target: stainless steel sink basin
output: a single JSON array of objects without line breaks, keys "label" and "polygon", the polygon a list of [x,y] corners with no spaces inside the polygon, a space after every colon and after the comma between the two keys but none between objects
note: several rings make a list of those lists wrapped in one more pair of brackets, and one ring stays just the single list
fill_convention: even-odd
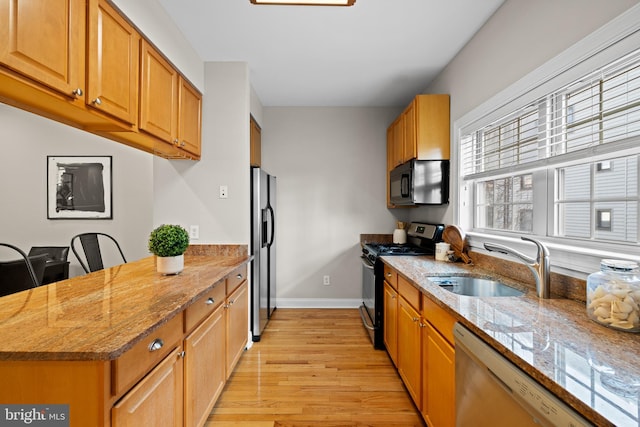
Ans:
[{"label": "stainless steel sink basin", "polygon": [[444,289],[456,294],[468,296],[484,297],[521,296],[524,292],[509,286],[501,282],[489,279],[469,276],[447,276],[445,277],[430,277],[429,280]]}]

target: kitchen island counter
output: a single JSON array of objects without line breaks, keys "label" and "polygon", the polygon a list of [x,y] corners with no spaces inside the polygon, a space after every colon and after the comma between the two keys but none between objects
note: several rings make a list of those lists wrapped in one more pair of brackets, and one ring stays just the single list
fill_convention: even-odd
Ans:
[{"label": "kitchen island counter", "polygon": [[252,260],[244,251],[209,250],[204,246],[192,248],[185,255],[185,268],[179,275],[163,276],[155,271],[155,257],[150,257],[3,297],[0,306],[0,360],[14,361],[23,360],[28,361],[47,360],[51,361],[114,360],[131,348],[138,342],[182,312],[189,306],[236,269]]},{"label": "kitchen island counter", "polygon": [[[396,270],[419,288],[421,292],[452,315],[461,323],[578,412],[598,426],[639,426],[640,366],[636,360],[640,351],[640,340],[638,335],[606,328],[592,321],[587,317],[584,303],[562,298],[539,299],[534,289],[476,267],[458,263],[439,262],[428,256],[382,256],[383,262]],[[441,288],[428,277],[457,274],[478,275],[500,279],[507,284],[526,291],[522,297],[471,297],[458,295]]]}]

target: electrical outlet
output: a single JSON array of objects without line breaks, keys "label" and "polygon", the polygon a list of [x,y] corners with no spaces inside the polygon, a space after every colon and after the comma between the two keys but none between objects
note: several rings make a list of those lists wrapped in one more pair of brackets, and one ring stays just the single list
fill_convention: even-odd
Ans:
[{"label": "electrical outlet", "polygon": [[224,198],[228,198],[228,187],[225,185],[221,185],[219,188],[219,198],[224,199]]},{"label": "electrical outlet", "polygon": [[324,275],[323,278],[323,285],[327,286],[331,284],[330,281],[330,276],[328,275]]},{"label": "electrical outlet", "polygon": [[199,226],[197,225],[191,225],[189,229],[189,235],[190,239],[199,239]]}]

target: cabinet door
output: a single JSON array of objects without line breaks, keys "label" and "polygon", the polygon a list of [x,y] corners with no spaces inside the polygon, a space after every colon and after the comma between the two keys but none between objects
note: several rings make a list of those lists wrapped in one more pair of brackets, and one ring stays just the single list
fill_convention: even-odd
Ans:
[{"label": "cabinet door", "polygon": [[171,64],[162,57],[144,38],[141,44],[141,73],[139,129],[143,130],[171,144],[177,143],[178,74]]},{"label": "cabinet door", "polygon": [[403,113],[404,125],[403,155],[403,163],[408,161],[417,157],[416,146],[416,127],[415,102],[411,102]]},{"label": "cabinet door", "polygon": [[224,386],[226,378],[225,365],[225,337],[226,331],[224,306],[220,305],[212,314],[185,339],[184,379],[185,383],[185,426],[203,426]]},{"label": "cabinet door", "polygon": [[420,317],[417,311],[400,295],[398,299],[398,371],[404,382],[418,409],[420,410],[422,405],[421,390],[422,373],[421,358],[421,328]]},{"label": "cabinet door", "polygon": [[179,144],[181,148],[197,156],[201,155],[201,128],[202,95],[187,81],[182,76],[179,80],[179,103],[178,107],[179,117]]},{"label": "cabinet door", "polygon": [[87,104],[98,110],[109,114],[131,125],[137,125],[138,107],[139,48],[140,37],[136,30],[105,0],[89,0],[88,75]]},{"label": "cabinet door", "polygon": [[260,167],[261,165],[261,128],[252,116],[250,116],[250,160],[251,166]]},{"label": "cabinet door", "polygon": [[80,96],[85,87],[84,76],[85,56],[84,52],[85,40],[85,9],[83,0],[5,0],[0,3],[0,63],[69,97]]},{"label": "cabinet door", "polygon": [[226,347],[227,355],[227,365],[226,378],[229,378],[243,351],[247,344],[248,332],[248,311],[249,305],[247,280],[242,284],[228,297],[226,306],[227,310],[227,343]]},{"label": "cabinet door", "polygon": [[455,349],[425,320],[423,331],[423,352],[425,360],[425,371],[423,375],[423,395],[422,412],[429,425],[441,427],[455,427]]},{"label": "cabinet door", "polygon": [[385,346],[390,357],[394,364],[397,366],[397,325],[398,303],[397,293],[385,280],[384,285],[384,340]]},{"label": "cabinet door", "polygon": [[155,368],[146,376],[112,408],[112,427],[127,426],[153,426],[168,425],[181,426],[183,422],[183,360],[181,356],[182,348],[178,347],[174,350]]},{"label": "cabinet door", "polygon": [[404,116],[399,116],[394,125],[394,167],[395,167],[403,163],[404,153],[404,136],[405,132],[404,125]]},{"label": "cabinet door", "polygon": [[424,160],[446,160],[450,158],[450,99],[449,95],[441,94],[427,94],[423,95],[419,95],[415,98],[413,103],[416,109],[415,114],[415,133],[417,158]]}]

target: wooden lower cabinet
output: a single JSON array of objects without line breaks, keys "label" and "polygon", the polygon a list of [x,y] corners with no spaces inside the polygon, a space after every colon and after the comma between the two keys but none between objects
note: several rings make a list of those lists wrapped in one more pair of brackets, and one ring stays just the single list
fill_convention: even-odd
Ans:
[{"label": "wooden lower cabinet", "polygon": [[415,286],[396,271],[385,265],[385,278],[396,278],[398,288],[397,292],[385,279],[384,292],[384,335],[387,351],[395,364],[408,392],[427,423],[431,427],[455,427],[455,354],[453,332],[453,326],[456,322],[455,318],[433,301],[420,292]]},{"label": "wooden lower cabinet", "polygon": [[398,302],[398,316],[397,325],[398,347],[398,371],[417,407],[421,410],[422,400],[422,358],[421,337],[422,333],[421,328],[421,319],[419,313],[400,295]]},{"label": "wooden lower cabinet", "polygon": [[228,379],[239,360],[246,346],[248,339],[248,317],[249,313],[248,284],[246,280],[227,297],[226,309],[227,331],[226,335],[227,339],[226,344],[226,379]]},{"label": "wooden lower cabinet", "polygon": [[112,427],[131,426],[140,426],[147,425],[152,426],[171,425],[178,426],[183,424],[183,374],[182,347],[177,347],[157,366],[148,374],[112,408]]},{"label": "wooden lower cabinet", "polygon": [[398,299],[398,295],[395,289],[385,281],[384,284],[384,335],[384,340],[385,346],[390,357],[396,367],[397,365],[398,349],[397,334]]},{"label": "wooden lower cabinet", "polygon": [[455,350],[430,323],[425,322],[422,339],[425,372],[422,379],[423,394],[422,399],[422,413],[424,418],[430,426],[444,427],[455,426]]},{"label": "wooden lower cabinet", "polygon": [[225,358],[226,323],[224,306],[221,304],[212,314],[185,339],[184,344],[185,353],[184,364],[184,377],[185,387],[184,406],[185,426],[203,426],[224,386],[226,378]]}]

